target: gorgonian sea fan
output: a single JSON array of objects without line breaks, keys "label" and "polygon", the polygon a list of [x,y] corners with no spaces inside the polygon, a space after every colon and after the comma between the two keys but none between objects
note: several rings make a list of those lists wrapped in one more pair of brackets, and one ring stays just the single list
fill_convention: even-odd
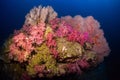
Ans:
[{"label": "gorgonian sea fan", "polygon": [[7,53],[8,53],[9,60],[11,60],[17,62],[17,64],[21,64],[25,66],[20,68],[24,68],[24,72],[26,72],[28,76],[33,77],[47,77],[60,76],[62,75],[75,73],[80,74],[86,70],[92,67],[94,67],[103,60],[105,56],[107,56],[110,51],[108,44],[104,36],[103,30],[100,27],[99,23],[91,16],[84,18],[80,16],[79,15],[72,18],[71,16],[66,16],[61,18],[57,18],[57,14],[53,9],[53,8],[49,6],[45,7],[39,6],[40,7],[35,7],[27,14],[26,18],[25,23],[21,29],[15,32],[13,36],[10,40],[11,40],[11,42],[7,47],[7,49],[9,49]]}]

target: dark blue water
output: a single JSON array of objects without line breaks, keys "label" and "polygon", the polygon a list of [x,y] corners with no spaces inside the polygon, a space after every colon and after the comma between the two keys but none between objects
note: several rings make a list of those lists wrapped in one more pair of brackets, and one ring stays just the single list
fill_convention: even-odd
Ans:
[{"label": "dark blue water", "polygon": [[106,58],[104,62],[106,67],[105,66],[108,79],[110,79],[119,80],[114,78],[119,78],[119,71],[118,71],[120,67],[120,46],[120,0],[0,0],[0,46],[8,36],[13,33],[14,29],[20,29],[24,23],[25,17],[25,16],[29,11],[29,10],[35,6],[41,5],[44,6],[50,5],[51,6],[55,9],[56,12],[58,12],[59,17],[67,15],[75,16],[76,15],[80,15],[84,17],[91,15],[100,22],[101,26],[102,29],[104,30],[106,39],[109,43],[111,50],[112,50],[110,56],[107,58]]}]

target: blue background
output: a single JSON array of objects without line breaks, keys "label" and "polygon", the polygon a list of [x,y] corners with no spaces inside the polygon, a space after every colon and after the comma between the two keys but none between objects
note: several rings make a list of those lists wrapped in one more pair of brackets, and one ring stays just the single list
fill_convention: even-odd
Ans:
[{"label": "blue background", "polygon": [[11,34],[12,34],[15,29],[20,29],[24,23],[25,19],[25,15],[35,6],[36,6],[40,5],[45,6],[49,5],[53,7],[56,12],[58,13],[59,17],[69,15],[73,16],[78,15],[80,15],[84,17],[91,15],[92,16],[100,22],[101,26],[102,29],[104,30],[106,39],[109,43],[111,50],[110,56],[105,59],[106,71],[109,79],[111,79],[118,80],[119,76],[120,60],[119,61],[120,55],[120,18],[120,0],[0,0],[0,45],[2,45],[2,44],[7,37]]}]

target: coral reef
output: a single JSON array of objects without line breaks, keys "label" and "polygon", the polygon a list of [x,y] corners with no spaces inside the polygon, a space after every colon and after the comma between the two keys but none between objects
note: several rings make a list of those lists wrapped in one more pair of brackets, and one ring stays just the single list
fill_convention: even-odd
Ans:
[{"label": "coral reef", "polygon": [[[20,30],[15,31],[13,35],[6,41],[3,47],[3,49],[2,56],[0,57],[3,61],[3,62],[11,64],[12,65],[5,65],[9,68],[4,69],[7,71],[7,70],[12,72],[14,71],[20,76],[14,77],[14,80],[18,80],[19,78],[23,80],[30,80],[34,78],[46,78],[44,77],[50,78],[56,76],[61,76],[65,75],[74,74],[80,75],[85,72],[85,71],[95,67],[104,59],[104,57],[108,55],[110,51],[108,44],[104,36],[104,33],[102,29],[100,29],[100,24],[91,16],[84,18],[80,16],[79,15],[72,18],[71,16],[66,16],[61,18],[57,18],[57,14],[53,9],[53,8],[49,6],[45,7],[39,6],[40,7],[35,7],[27,14],[25,22],[23,26]],[[13,69],[10,67],[14,66]]]}]

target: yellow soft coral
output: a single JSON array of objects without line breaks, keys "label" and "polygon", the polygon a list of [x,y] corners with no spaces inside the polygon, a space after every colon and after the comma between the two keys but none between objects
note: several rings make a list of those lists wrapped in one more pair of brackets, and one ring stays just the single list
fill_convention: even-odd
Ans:
[{"label": "yellow soft coral", "polygon": [[46,71],[50,72],[49,71],[52,73],[47,75],[45,75],[49,77],[54,75],[55,73],[56,75],[57,70],[56,65],[56,61],[50,53],[49,49],[44,42],[42,45],[37,47],[35,51],[36,53],[31,59],[28,66],[27,65],[27,70],[30,76],[31,75],[32,76],[36,74],[35,69],[34,71],[34,66],[37,65],[45,65],[46,69]]},{"label": "yellow soft coral", "polygon": [[76,42],[70,42],[68,41],[64,38],[58,38],[57,40],[57,44],[59,55],[60,58],[65,60],[66,59],[74,58],[72,59],[76,58],[79,58],[83,55],[84,51],[83,47],[78,43]]}]

